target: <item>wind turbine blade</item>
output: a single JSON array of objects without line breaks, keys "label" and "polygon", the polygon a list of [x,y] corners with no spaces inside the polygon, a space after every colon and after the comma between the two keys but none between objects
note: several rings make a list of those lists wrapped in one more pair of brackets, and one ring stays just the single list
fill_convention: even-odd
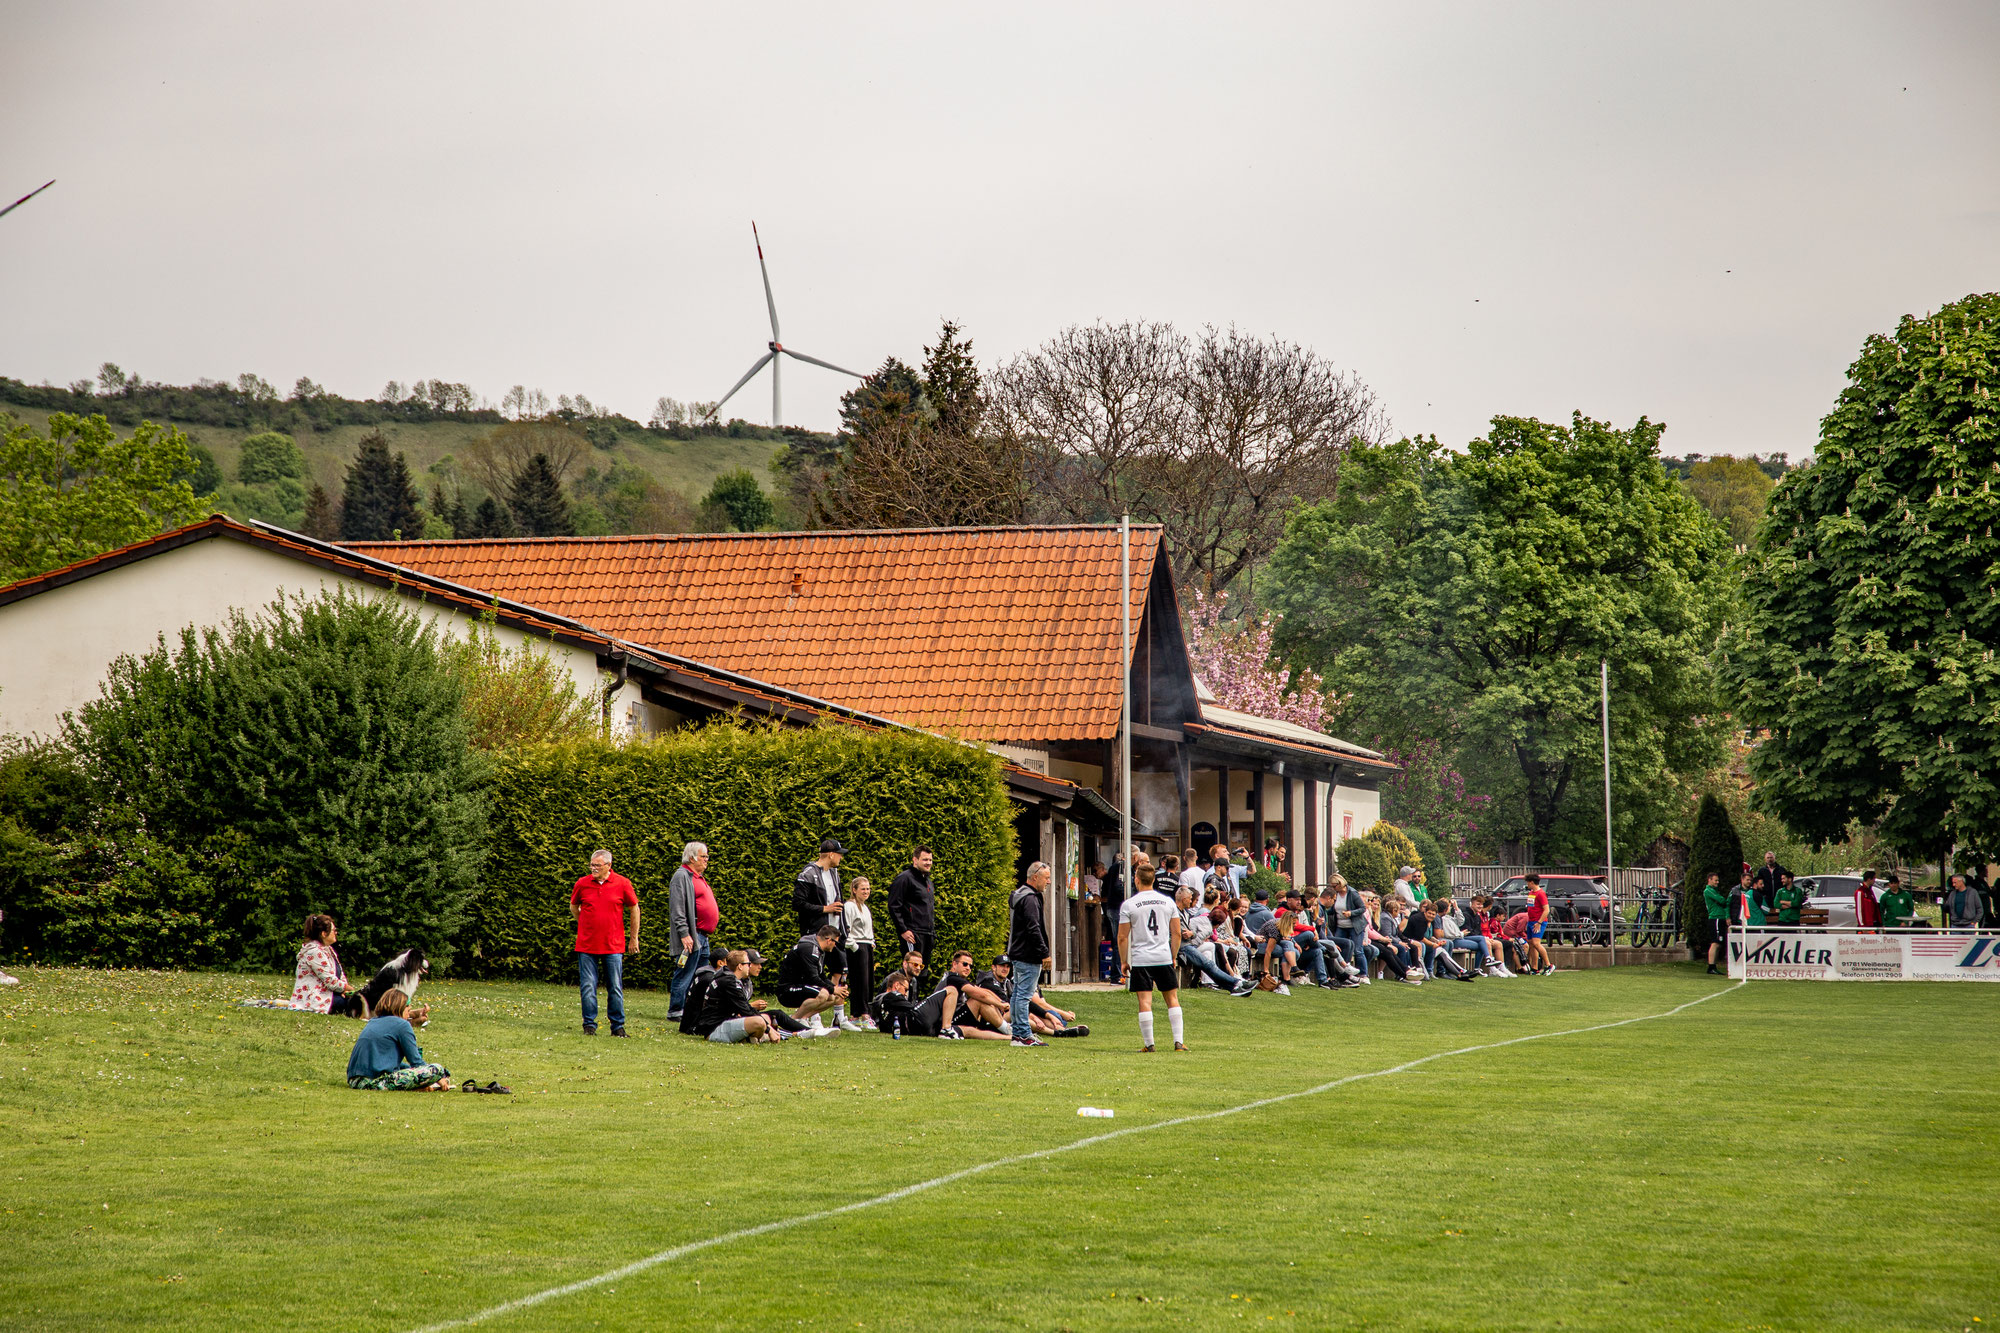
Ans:
[{"label": "wind turbine blade", "polygon": [[0,211],[0,216],[4,216],[56,183],[53,179],[51,181],[23,196]]},{"label": "wind turbine blade", "polygon": [[725,395],[718,401],[710,412],[711,417],[716,416],[723,405],[768,363],[774,360],[776,352],[767,352],[755,362]]},{"label": "wind turbine blade", "polygon": [[767,299],[767,307],[770,318],[773,342],[781,342],[779,324],[767,268],[761,247],[761,240],[757,232],[756,225],[753,220],[753,240],[756,244],[757,253]]},{"label": "wind turbine blade", "polygon": [[789,348],[781,348],[784,354],[808,363],[859,379],[866,379],[867,375],[839,367],[830,363],[805,354],[799,353]]}]

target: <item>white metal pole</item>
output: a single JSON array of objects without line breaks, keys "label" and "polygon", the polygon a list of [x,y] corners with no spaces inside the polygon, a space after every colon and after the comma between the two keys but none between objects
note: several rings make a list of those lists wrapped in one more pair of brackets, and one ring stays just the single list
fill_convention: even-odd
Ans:
[{"label": "white metal pole", "polygon": [[1122,575],[1121,620],[1123,654],[1121,671],[1122,691],[1120,740],[1120,853],[1125,859],[1121,885],[1126,898],[1134,892],[1132,845],[1131,690],[1130,674],[1132,666],[1130,521],[1128,513],[1121,517],[1121,567]]},{"label": "white metal pole", "polygon": [[1601,658],[1601,706],[1603,743],[1606,875],[1607,897],[1609,903],[1608,920],[1609,965],[1616,966],[1616,938],[1619,904],[1616,888],[1612,833],[1611,768],[1608,681],[1608,659]]}]

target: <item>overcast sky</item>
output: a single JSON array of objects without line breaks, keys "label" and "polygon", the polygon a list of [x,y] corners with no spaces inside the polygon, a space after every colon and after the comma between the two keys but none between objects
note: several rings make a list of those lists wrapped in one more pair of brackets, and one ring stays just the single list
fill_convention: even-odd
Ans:
[{"label": "overcast sky", "polygon": [[[285,390],[302,374],[351,397],[421,377],[463,381],[496,401],[512,383],[587,396],[643,421],[658,395],[713,400],[762,352],[768,331],[749,223],[760,225],[788,345],[863,371],[892,353],[914,362],[944,316],[964,324],[988,363],[1034,345],[1071,323],[1139,317],[1229,325],[1306,343],[1371,384],[1397,430],[1463,443],[1495,413],[1665,420],[1667,452],[1808,451],[1863,337],[2000,279],[2000,4],[1936,3],[1079,5],[98,5],[7,3],[0,139],[0,204],[55,176],[56,187],[0,221],[0,375],[65,383],[109,361],[169,383],[255,371]],[[787,421],[830,427],[845,380],[795,363],[785,375]],[[768,420],[769,384],[760,378],[728,410]]]}]

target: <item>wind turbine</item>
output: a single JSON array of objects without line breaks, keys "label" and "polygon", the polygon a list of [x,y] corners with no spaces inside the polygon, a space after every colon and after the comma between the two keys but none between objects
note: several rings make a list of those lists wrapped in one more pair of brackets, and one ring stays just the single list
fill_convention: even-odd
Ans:
[{"label": "wind turbine", "polygon": [[52,180],[3,208],[0,208],[0,216],[10,213],[23,204],[51,186],[56,182]]},{"label": "wind turbine", "polygon": [[771,325],[771,338],[764,353],[710,411],[709,417],[716,418],[722,405],[769,363],[772,376],[772,427],[777,430],[782,424],[780,367],[779,356],[786,356],[858,379],[866,379],[864,375],[796,351],[783,345],[768,273],[761,247],[761,241],[753,221],[753,235],[763,279]]}]

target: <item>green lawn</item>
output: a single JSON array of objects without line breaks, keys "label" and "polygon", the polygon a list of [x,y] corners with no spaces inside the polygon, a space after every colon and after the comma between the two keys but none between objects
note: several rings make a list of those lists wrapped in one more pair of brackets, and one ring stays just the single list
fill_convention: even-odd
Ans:
[{"label": "green lawn", "polygon": [[[759,1049],[711,1047],[666,1030],[663,993],[632,994],[633,1041],[579,1035],[572,990],[528,985],[429,983],[425,1051],[464,1077],[502,1077],[519,1096],[350,1093],[341,1080],[353,1023],[234,1006],[242,995],[283,993],[287,978],[30,970],[0,1006],[0,1328],[413,1329],[600,1273],[676,1245],[872,1197],[982,1162],[1368,1073],[1441,1051],[1662,1012],[1725,986],[1685,965],[1454,985],[1188,1001],[1190,1054],[1140,1057],[1129,998],[1100,992],[1073,997],[1096,1034],[1040,1050],[856,1035]],[[1756,983],[1669,1018],[1435,1060],[1402,1074],[999,1168],[868,1210],[730,1243],[492,1320],[492,1328],[1143,1329],[1214,1327],[1964,1329],[2000,1321],[1992,1211],[2000,1169],[2000,986]],[[1115,1121],[1077,1119],[1082,1104],[1115,1107]]]}]

